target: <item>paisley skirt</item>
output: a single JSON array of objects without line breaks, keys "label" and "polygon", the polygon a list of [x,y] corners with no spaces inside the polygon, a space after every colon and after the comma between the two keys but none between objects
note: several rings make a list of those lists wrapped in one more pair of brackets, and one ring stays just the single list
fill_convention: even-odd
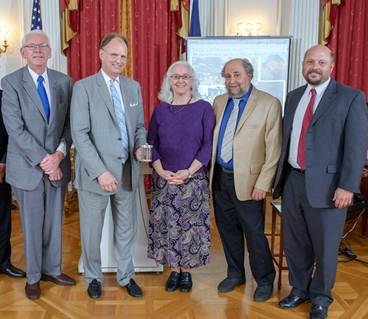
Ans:
[{"label": "paisley skirt", "polygon": [[187,269],[205,265],[209,262],[210,242],[210,196],[207,175],[203,172],[198,172],[182,185],[170,185],[154,171],[153,176],[152,203],[150,211],[148,247],[148,257],[154,259],[160,264],[175,268],[181,267]]}]

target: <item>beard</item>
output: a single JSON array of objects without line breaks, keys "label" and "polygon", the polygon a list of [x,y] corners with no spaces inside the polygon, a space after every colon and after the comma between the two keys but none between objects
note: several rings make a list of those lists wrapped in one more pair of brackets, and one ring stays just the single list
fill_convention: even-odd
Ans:
[{"label": "beard", "polygon": [[[316,70],[312,70],[305,74],[305,80],[306,80],[308,84],[316,86],[317,85],[319,85],[326,81],[328,78],[329,77],[325,78],[321,72]],[[314,77],[310,76],[313,74],[317,74],[320,76],[318,77]]]}]

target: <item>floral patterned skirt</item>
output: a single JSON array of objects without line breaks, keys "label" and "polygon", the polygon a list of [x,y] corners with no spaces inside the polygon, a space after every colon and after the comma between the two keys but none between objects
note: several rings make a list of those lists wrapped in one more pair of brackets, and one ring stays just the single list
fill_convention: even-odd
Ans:
[{"label": "floral patterned skirt", "polygon": [[154,259],[159,263],[174,268],[182,267],[187,269],[205,265],[209,262],[210,242],[210,197],[208,183],[208,178],[204,172],[195,173],[193,177],[181,185],[170,185],[154,171],[153,176],[152,203],[150,213],[148,248],[148,257]]}]

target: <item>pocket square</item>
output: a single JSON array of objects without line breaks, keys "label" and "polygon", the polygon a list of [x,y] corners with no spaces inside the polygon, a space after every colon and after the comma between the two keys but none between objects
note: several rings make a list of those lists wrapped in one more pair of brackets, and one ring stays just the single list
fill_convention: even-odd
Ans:
[{"label": "pocket square", "polygon": [[138,106],[138,102],[134,102],[136,103],[130,103],[129,105],[130,107],[134,107]]}]

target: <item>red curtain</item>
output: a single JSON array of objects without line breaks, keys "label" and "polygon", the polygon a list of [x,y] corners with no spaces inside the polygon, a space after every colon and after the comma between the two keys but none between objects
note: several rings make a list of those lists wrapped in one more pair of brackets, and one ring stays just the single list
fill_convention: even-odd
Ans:
[{"label": "red curtain", "polygon": [[329,38],[328,46],[335,52],[336,57],[334,75],[335,79],[346,84],[364,91],[368,100],[368,74],[367,70],[368,60],[368,0],[345,0],[331,12],[330,19],[333,27],[332,32]]},{"label": "red curtain", "polygon": [[75,81],[95,73],[100,69],[99,46],[102,37],[108,32],[115,31],[120,32],[120,1],[112,0],[78,0],[78,11],[70,11],[70,24],[72,29],[76,31],[76,35],[71,39],[70,44],[66,51],[68,62],[68,72],[71,77]]},{"label": "red curtain", "polygon": [[146,126],[148,125],[150,118],[155,107],[158,102],[157,95],[159,91],[163,77],[169,65],[179,59],[180,38],[176,35],[180,20],[175,12],[170,11],[170,0],[151,1],[143,0],[132,0],[132,41],[131,45],[133,48],[133,77],[141,84],[144,109],[145,121]]}]

